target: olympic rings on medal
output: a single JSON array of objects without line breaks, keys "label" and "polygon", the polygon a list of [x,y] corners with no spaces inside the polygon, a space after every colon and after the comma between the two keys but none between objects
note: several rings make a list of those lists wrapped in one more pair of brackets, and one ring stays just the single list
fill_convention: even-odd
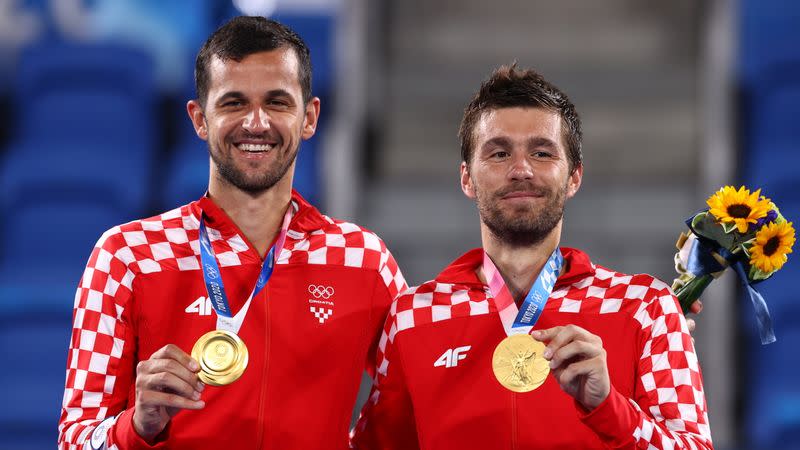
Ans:
[{"label": "olympic rings on medal", "polygon": [[327,299],[334,295],[334,289],[332,286],[312,285],[314,284],[308,286],[308,292],[316,298],[320,298]]}]

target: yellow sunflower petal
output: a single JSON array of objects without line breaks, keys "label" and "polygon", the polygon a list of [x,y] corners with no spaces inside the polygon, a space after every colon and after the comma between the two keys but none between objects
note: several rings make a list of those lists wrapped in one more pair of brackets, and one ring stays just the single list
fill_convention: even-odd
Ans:
[{"label": "yellow sunflower petal", "polygon": [[709,211],[719,222],[735,224],[736,228],[739,233],[746,233],[751,223],[755,223],[760,219],[766,216],[770,210],[772,205],[771,201],[765,197],[761,196],[761,190],[759,189],[751,193],[746,187],[741,186],[738,190],[731,186],[725,186],[710,197],[707,201],[709,207]]},{"label": "yellow sunflower petal", "polygon": [[778,224],[773,222],[762,227],[756,232],[755,242],[750,249],[750,264],[763,272],[768,274],[778,270],[786,263],[788,259],[787,254],[792,252],[792,247],[795,242],[795,231],[791,222],[786,222]]}]

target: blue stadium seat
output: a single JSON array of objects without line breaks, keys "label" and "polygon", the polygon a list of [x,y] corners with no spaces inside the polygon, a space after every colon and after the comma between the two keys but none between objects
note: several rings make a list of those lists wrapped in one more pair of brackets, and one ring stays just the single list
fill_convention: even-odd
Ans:
[{"label": "blue stadium seat", "polygon": [[27,199],[8,204],[6,211],[14,211],[5,215],[0,227],[0,290],[4,309],[23,310],[40,308],[49,305],[56,308],[73,304],[75,290],[94,244],[105,230],[130,217],[130,212],[119,210],[104,194],[101,185],[94,190],[79,190],[74,185],[55,190],[46,189],[28,192]]},{"label": "blue stadium seat", "polygon": [[29,49],[21,60],[14,101],[17,124],[0,167],[0,213],[4,219],[0,225],[0,292],[5,303],[21,306],[73,304],[74,290],[93,244],[104,230],[121,221],[146,214],[155,162],[155,93],[152,81],[152,67],[147,56],[135,50],[115,45],[52,44]]},{"label": "blue stadium seat", "polygon": [[152,64],[145,54],[127,47],[102,44],[48,44],[29,49],[21,58],[14,102],[14,110],[17,121],[7,153],[5,164],[14,170],[3,168],[3,185],[21,187],[41,183],[63,172],[70,172],[70,177],[76,174],[85,179],[105,178],[122,196],[117,200],[140,212],[146,205],[156,149],[155,93],[152,77]]},{"label": "blue stadium seat", "polygon": [[331,95],[334,89],[335,73],[333,59],[335,36],[335,18],[332,14],[320,13],[293,13],[277,11],[272,18],[288,26],[300,35],[310,50],[312,58],[312,82],[314,95],[327,98]]},{"label": "blue stadium seat", "polygon": [[59,418],[65,380],[67,350],[71,331],[71,304],[58,309],[10,313],[6,310],[0,316],[0,352],[3,356],[3,369],[0,373],[0,395],[3,399],[3,405],[0,409],[0,449],[35,449],[56,448],[57,434],[57,423]]},{"label": "blue stadium seat", "polygon": [[[800,449],[800,408],[800,386],[797,382],[797,372],[800,367],[800,363],[794,355],[800,343],[800,329],[789,317],[777,316],[776,321],[777,342],[766,346],[758,346],[758,338],[754,335],[747,338],[755,342],[743,358],[746,365],[746,392],[748,403],[745,409],[745,421],[752,446],[747,448],[762,449]],[[800,311],[796,306],[791,312],[795,318]]]},{"label": "blue stadium seat", "polygon": [[742,80],[747,86],[767,68],[776,64],[780,64],[788,60],[797,60],[800,56],[800,48],[796,45],[800,38],[800,3],[795,1],[779,0],[740,0],[738,13],[740,34],[739,71]]},{"label": "blue stadium seat", "polygon": [[743,172],[746,180],[754,186],[761,186],[779,179],[789,180],[796,178],[797,167],[800,167],[800,129],[795,121],[800,114],[800,57],[793,62],[776,66],[762,73],[747,90],[745,109],[742,114],[744,127],[744,141]]}]

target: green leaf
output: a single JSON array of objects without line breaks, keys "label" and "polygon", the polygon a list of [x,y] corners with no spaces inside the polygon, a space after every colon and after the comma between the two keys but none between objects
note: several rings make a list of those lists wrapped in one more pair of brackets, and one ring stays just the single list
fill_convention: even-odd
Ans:
[{"label": "green leaf", "polygon": [[764,272],[754,266],[751,266],[749,271],[748,278],[753,281],[764,280],[772,276],[775,272],[769,273]]},{"label": "green leaf", "polygon": [[727,222],[729,223],[724,223],[723,222],[722,227],[725,233],[731,233],[737,229],[735,222]]},{"label": "green leaf", "polygon": [[734,236],[725,231],[723,227],[717,222],[713,216],[707,212],[703,212],[696,215],[693,219],[692,226],[697,234],[714,241],[726,249],[730,249],[734,248],[735,241]]}]

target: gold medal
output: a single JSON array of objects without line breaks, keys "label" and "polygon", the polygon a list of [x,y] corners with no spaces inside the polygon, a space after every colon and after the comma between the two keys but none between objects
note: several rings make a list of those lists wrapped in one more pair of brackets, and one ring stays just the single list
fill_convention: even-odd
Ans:
[{"label": "gold medal", "polygon": [[511,391],[520,393],[532,391],[543,384],[549,372],[549,362],[543,358],[545,347],[544,343],[534,340],[530,334],[514,334],[503,339],[497,346],[493,354],[492,367],[494,374],[500,384]]},{"label": "gold medal", "polygon": [[200,337],[193,347],[192,352],[192,357],[197,360],[201,368],[198,376],[202,382],[215,386],[227,385],[235,381],[241,376],[248,364],[248,351],[243,341],[234,333],[222,330],[214,330]]}]

